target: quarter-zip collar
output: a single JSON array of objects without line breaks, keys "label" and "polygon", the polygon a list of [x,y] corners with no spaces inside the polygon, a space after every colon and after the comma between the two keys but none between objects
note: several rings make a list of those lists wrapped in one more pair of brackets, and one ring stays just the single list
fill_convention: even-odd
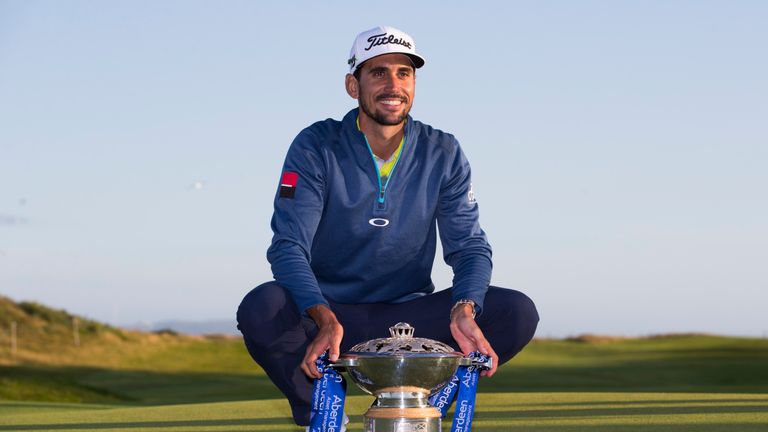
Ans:
[{"label": "quarter-zip collar", "polygon": [[[364,134],[365,140],[376,170],[379,192],[377,199],[379,206],[383,205],[385,202],[386,191],[393,173],[399,161],[402,150],[405,145],[405,132],[403,129],[403,136],[392,157],[394,159],[388,169],[385,179],[382,178],[383,166],[381,169],[377,161],[377,156],[374,154],[366,135]],[[359,122],[359,115],[356,119],[356,127],[362,132]],[[390,164],[390,161],[384,161],[385,164]]]},{"label": "quarter-zip collar", "polygon": [[375,180],[378,185],[378,190],[376,206],[376,210],[384,210],[386,203],[386,192],[395,174],[398,169],[398,165],[402,165],[413,153],[413,148],[416,143],[414,138],[413,121],[410,115],[408,115],[404,128],[402,147],[400,154],[384,184],[382,184],[381,177],[374,155],[365,135],[358,127],[357,121],[359,114],[359,109],[355,108],[346,114],[342,122],[345,133],[353,135],[356,139],[350,141],[360,146],[353,151],[358,158],[358,164],[367,171],[373,170],[375,174]]}]

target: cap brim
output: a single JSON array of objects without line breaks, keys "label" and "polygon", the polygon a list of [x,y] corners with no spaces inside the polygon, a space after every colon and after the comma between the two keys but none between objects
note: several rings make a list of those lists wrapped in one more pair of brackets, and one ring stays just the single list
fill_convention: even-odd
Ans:
[{"label": "cap brim", "polygon": [[420,68],[425,65],[425,60],[421,57],[413,54],[405,54],[410,57],[413,64],[415,68]]},{"label": "cap brim", "polygon": [[408,57],[415,69],[421,68],[425,64],[425,60],[420,56],[408,53],[401,53],[403,52],[397,53],[390,52],[388,53],[384,53],[371,57],[360,63],[355,66],[351,73],[353,73],[361,68],[363,64],[374,58],[384,55],[391,54],[402,54]]}]

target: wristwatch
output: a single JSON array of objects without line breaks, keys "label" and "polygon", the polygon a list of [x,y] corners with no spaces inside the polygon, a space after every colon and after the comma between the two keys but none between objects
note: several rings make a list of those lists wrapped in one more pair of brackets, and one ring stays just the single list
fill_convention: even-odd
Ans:
[{"label": "wristwatch", "polygon": [[475,318],[476,314],[475,303],[473,300],[469,299],[461,299],[457,301],[456,301],[454,305],[452,307],[449,314],[449,317],[452,317],[454,310],[458,307],[462,305],[470,305],[472,308],[472,318]]}]

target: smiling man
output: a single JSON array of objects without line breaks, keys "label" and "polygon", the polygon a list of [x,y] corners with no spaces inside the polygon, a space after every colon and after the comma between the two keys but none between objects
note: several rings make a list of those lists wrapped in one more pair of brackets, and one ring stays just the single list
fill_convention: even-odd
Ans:
[{"label": "smiling man", "polygon": [[[359,104],[339,121],[330,119],[313,124],[299,133],[288,150],[274,206],[272,243],[267,254],[275,280],[262,284],[246,295],[238,310],[238,325],[250,354],[288,399],[297,425],[309,425],[311,407],[312,379],[321,377],[314,361],[327,350],[331,361],[359,342],[387,336],[388,328],[398,322],[407,322],[416,328],[419,336],[444,342],[467,354],[476,350],[492,357],[494,367],[482,374],[492,377],[498,365],[512,359],[533,337],[539,318],[532,300],[516,290],[490,286],[492,263],[490,246],[479,224],[479,213],[472,186],[470,166],[455,137],[411,118],[409,114],[415,97],[416,71],[426,63],[409,35],[393,27],[377,27],[357,35],[351,51],[345,83],[346,91]],[[436,249],[438,227],[445,260],[454,271],[453,287],[436,292],[430,276]]]}]

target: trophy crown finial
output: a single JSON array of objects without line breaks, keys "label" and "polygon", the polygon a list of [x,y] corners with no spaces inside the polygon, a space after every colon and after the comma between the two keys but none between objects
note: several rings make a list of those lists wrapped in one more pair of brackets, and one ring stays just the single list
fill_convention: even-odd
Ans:
[{"label": "trophy crown finial", "polygon": [[389,328],[390,333],[392,337],[397,338],[412,338],[414,334],[415,328],[408,323],[400,322]]}]

